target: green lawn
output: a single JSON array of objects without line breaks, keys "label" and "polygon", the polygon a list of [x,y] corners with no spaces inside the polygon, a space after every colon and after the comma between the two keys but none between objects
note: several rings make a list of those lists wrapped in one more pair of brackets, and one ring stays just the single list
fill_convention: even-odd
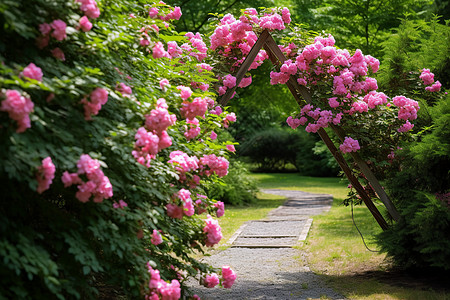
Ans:
[{"label": "green lawn", "polygon": [[[307,241],[301,248],[308,253],[307,262],[312,270],[324,278],[335,289],[349,299],[450,299],[450,295],[442,292],[426,291],[415,288],[407,288],[394,284],[387,284],[366,276],[361,276],[365,271],[375,272],[384,270],[388,265],[385,261],[385,255],[375,252],[371,252],[366,249],[359,234],[353,224],[350,207],[339,205],[348,193],[347,185],[338,178],[322,178],[306,177],[293,173],[282,173],[266,174],[258,173],[252,175],[258,182],[259,188],[264,189],[276,188],[311,192],[332,194],[334,198],[332,209],[328,212],[315,217]],[[284,201],[282,197],[259,193],[257,203],[241,207],[227,207],[225,216],[220,219],[224,237],[222,244],[228,240],[232,235],[244,222],[265,217],[269,211],[278,207]],[[369,211],[365,206],[354,207],[354,219],[365,238],[367,245],[373,250],[377,250],[372,237],[381,230]]]}]

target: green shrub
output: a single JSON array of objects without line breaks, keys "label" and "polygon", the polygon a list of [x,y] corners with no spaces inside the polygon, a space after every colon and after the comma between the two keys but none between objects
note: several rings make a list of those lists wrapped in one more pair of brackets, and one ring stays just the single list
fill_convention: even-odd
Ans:
[{"label": "green shrub", "polygon": [[230,162],[230,169],[228,175],[220,182],[213,182],[207,189],[207,194],[209,198],[221,201],[228,204],[237,205],[241,205],[245,203],[250,203],[256,201],[256,193],[258,189],[256,184],[256,180],[249,176],[248,172],[243,163],[233,159]]},{"label": "green shrub", "polygon": [[[98,1],[100,18],[90,18],[94,28],[86,32],[79,29],[79,21],[83,14],[77,1],[43,1],[6,0],[0,4],[0,97],[2,107],[0,114],[0,200],[2,204],[0,208],[0,299],[110,298],[109,290],[132,299],[143,298],[149,291],[148,281],[150,277],[146,263],[159,270],[162,280],[169,281],[180,277],[198,276],[213,269],[192,257],[205,243],[204,220],[197,215],[174,218],[168,215],[167,204],[182,205],[174,195],[182,189],[189,189],[194,201],[203,184],[218,180],[218,175],[195,172],[180,173],[174,164],[168,162],[173,151],[178,150],[199,158],[206,155],[227,156],[226,146],[208,138],[212,130],[220,132],[224,116],[208,114],[199,120],[202,129],[198,138],[188,141],[183,134],[187,123],[181,111],[182,100],[177,85],[191,86],[191,82],[215,83],[214,75],[208,71],[198,72],[198,61],[185,52],[180,58],[153,58],[151,47],[160,41],[167,50],[167,42],[189,43],[187,37],[174,31],[173,26],[158,19],[149,18],[150,1],[112,0]],[[134,137],[161,97],[166,100],[170,114],[176,116],[178,121],[166,130],[173,145],[160,147],[148,166],[141,165],[133,155],[133,150],[141,150]],[[93,174],[105,174],[104,188],[112,185],[112,191],[93,201],[85,201],[77,193],[88,187],[64,186],[61,178],[66,170],[81,180],[92,179],[78,170],[77,163],[83,153],[97,160]],[[8,112],[5,103],[13,89],[24,98],[30,98],[34,105],[29,129],[16,133],[18,116]],[[37,176],[43,159],[51,157],[56,170],[50,188],[38,191]],[[106,90],[108,95],[98,114],[85,112],[86,101],[93,101],[92,91],[98,88]],[[67,37],[60,39],[53,29],[41,34],[38,25],[60,19],[65,22]],[[30,80],[20,74],[32,62],[44,72],[42,80]],[[215,97],[213,92],[193,88],[193,97]],[[161,230],[163,243],[156,245],[151,242],[153,230]],[[151,44],[147,47],[139,44],[145,35],[141,29],[146,30]],[[49,37],[49,46],[38,48],[35,41]],[[132,87],[132,95],[119,90],[120,82]],[[214,201],[205,200],[209,214],[215,213]],[[202,182],[197,188],[193,187],[193,175],[201,176]],[[156,3],[161,12],[167,13],[173,9],[161,3]],[[158,82],[167,78],[171,84],[163,89]],[[64,61],[61,55],[54,57],[56,47],[64,53]],[[188,290],[181,279],[182,292],[185,296]]]},{"label": "green shrub", "polygon": [[239,148],[239,154],[247,157],[258,166],[258,171],[274,172],[284,170],[290,165],[295,167],[300,174],[307,176],[335,176],[337,173],[337,167],[328,151],[324,151],[324,145],[319,140],[317,136],[307,133],[302,130],[295,131],[290,128],[282,127],[275,127],[273,128],[266,128],[256,132],[246,140],[242,142]]}]

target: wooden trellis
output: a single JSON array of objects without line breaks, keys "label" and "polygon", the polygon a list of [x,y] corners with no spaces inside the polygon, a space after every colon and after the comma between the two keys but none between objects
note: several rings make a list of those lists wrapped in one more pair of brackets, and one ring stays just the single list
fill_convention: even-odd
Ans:
[{"label": "wooden trellis", "polygon": [[[241,81],[260,50],[264,48],[274,66],[280,67],[287,59],[282,52],[268,31],[264,30],[259,37],[236,74],[236,85],[233,89],[228,89],[219,102],[223,107],[227,104],[235,90]],[[376,207],[358,180],[352,173],[351,169],[324,129],[320,128],[318,133],[347,177],[350,182],[366,205],[382,229],[386,231],[388,224]],[[363,159],[355,152],[350,152],[351,155],[361,171],[369,182],[393,219],[398,220],[400,216],[394,205],[369,167]],[[291,75],[288,82],[286,84],[292,94],[300,107],[303,107],[302,97],[306,103],[311,103],[312,99],[311,95],[305,87],[298,84],[295,77]],[[343,142],[345,135],[342,128],[331,124],[330,126],[337,136]]]}]

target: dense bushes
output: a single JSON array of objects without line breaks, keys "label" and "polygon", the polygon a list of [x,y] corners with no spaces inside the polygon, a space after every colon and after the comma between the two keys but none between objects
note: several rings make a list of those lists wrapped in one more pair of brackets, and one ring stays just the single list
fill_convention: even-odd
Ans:
[{"label": "dense bushes", "polygon": [[286,127],[274,127],[261,130],[256,132],[240,144],[239,154],[243,156],[248,156],[251,162],[256,163],[259,171],[266,171],[270,172],[286,170],[290,167],[294,167],[300,174],[307,176],[336,176],[338,167],[327,149],[322,149],[323,142],[319,141],[317,136],[299,130],[293,131]]},{"label": "dense bushes", "polygon": [[[389,229],[378,236],[378,242],[382,249],[400,266],[413,267],[431,267],[450,270],[450,239],[448,233],[450,229],[450,172],[450,95],[426,93],[417,78],[418,72],[407,72],[414,67],[424,67],[426,62],[436,72],[435,76],[448,88],[448,74],[444,67],[450,60],[448,38],[450,33],[449,28],[438,24],[435,19],[432,23],[406,21],[405,19],[395,35],[386,41],[385,58],[389,68],[381,71],[382,84],[392,89],[414,96],[420,101],[421,109],[418,120],[419,127],[416,131],[415,139],[410,143],[402,145],[403,150],[398,151],[398,155],[393,162],[392,169],[385,182],[387,188],[402,216],[401,220]],[[413,94],[411,88],[418,85],[421,89]],[[398,49],[407,54],[408,59],[404,59],[404,54],[398,55]]]},{"label": "dense bushes", "polygon": [[152,8],[147,1],[45,1],[34,1],[3,1],[0,7],[0,178],[1,182],[0,233],[0,298],[16,299],[21,298],[45,299],[54,298],[110,298],[104,290],[113,290],[130,298],[142,298],[146,295],[186,294],[184,279],[190,276],[202,277],[213,269],[189,256],[195,251],[203,251],[202,245],[212,246],[221,239],[220,229],[214,219],[197,216],[203,211],[219,216],[224,212],[221,203],[204,197],[204,187],[226,174],[228,165],[226,142],[220,143],[210,137],[212,131],[221,132],[228,113],[208,114],[216,96],[208,86],[214,84],[215,77],[202,62],[207,49],[199,35],[179,35],[169,23],[181,15],[180,10],[157,2]]}]

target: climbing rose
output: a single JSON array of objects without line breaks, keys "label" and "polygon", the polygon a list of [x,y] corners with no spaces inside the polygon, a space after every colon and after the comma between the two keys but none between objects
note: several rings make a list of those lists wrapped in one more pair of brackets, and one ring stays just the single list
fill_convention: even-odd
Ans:
[{"label": "climbing rose", "polygon": [[231,144],[227,145],[226,146],[227,150],[231,152],[235,152],[236,150],[234,145],[229,145]]},{"label": "climbing rose", "polygon": [[204,286],[208,288],[213,288],[218,285],[220,280],[219,279],[218,275],[215,273],[211,273],[213,274],[207,274],[205,277],[204,282]]},{"label": "climbing rose", "polygon": [[159,85],[160,83],[160,88],[165,91],[166,90],[165,87],[170,84],[169,83],[168,79],[162,79],[161,81],[160,79]]},{"label": "climbing rose", "polygon": [[85,13],[87,17],[92,18],[94,19],[99,17],[100,13],[100,11],[97,6],[97,4],[95,0],[77,0],[75,1],[81,3],[81,5],[80,9]]},{"label": "climbing rose", "polygon": [[168,216],[174,218],[178,219],[182,219],[183,217],[184,211],[183,213],[183,208],[180,207],[174,204],[170,204],[172,203],[166,205],[167,213]]},{"label": "climbing rose", "polygon": [[163,241],[160,233],[155,229],[154,229],[152,234],[151,243],[154,245],[158,245],[162,243]]},{"label": "climbing rose", "polygon": [[346,153],[351,152],[355,152],[360,149],[360,147],[358,141],[353,139],[349,137],[345,137],[343,144],[340,145],[340,148],[341,152]]},{"label": "climbing rose", "polygon": [[[75,196],[79,201],[84,202],[89,201],[90,197],[94,196],[93,202],[101,202],[105,199],[112,197],[113,193],[112,186],[107,176],[106,177],[100,167],[100,161],[93,159],[87,154],[82,154],[77,164],[78,172],[71,174],[64,172],[62,179],[65,187],[68,187],[73,184],[78,184],[78,191]],[[82,181],[77,175],[86,174],[88,181],[86,182]]]},{"label": "climbing rose", "polygon": [[185,127],[186,129],[185,133],[184,131],[184,136],[189,140],[193,139],[199,135],[201,131],[201,129],[198,125],[199,123],[198,119],[194,118],[193,120],[187,119],[186,121],[188,125]]},{"label": "climbing rose", "polygon": [[34,63],[30,63],[27,67],[25,67],[21,74],[23,76],[27,78],[34,79],[38,81],[42,81],[43,75],[41,68],[37,67]]},{"label": "climbing rose", "polygon": [[206,225],[203,229],[203,232],[207,234],[206,238],[205,245],[209,247],[211,247],[218,243],[219,243],[223,236],[222,237],[221,229],[219,225],[217,220],[215,220],[209,215],[208,215],[206,220],[205,221]]},{"label": "climbing rose", "polygon": [[46,158],[42,160],[42,164],[38,169],[37,179],[38,183],[37,192],[40,194],[49,188],[54,178],[55,170],[55,166],[52,161],[50,157],[46,157]]},{"label": "climbing rose", "polygon": [[125,97],[129,97],[132,93],[132,89],[124,83],[120,83],[116,89],[118,91]]},{"label": "climbing rose", "polygon": [[182,115],[187,119],[193,119],[198,116],[204,118],[204,116],[208,108],[207,99],[209,98],[203,98],[197,97],[191,102],[184,101],[180,110]]},{"label": "climbing rose", "polygon": [[414,127],[414,124],[411,124],[408,119],[398,130],[398,132],[406,132],[410,130]]},{"label": "climbing rose", "polygon": [[81,30],[85,32],[90,31],[93,25],[92,24],[86,16],[82,16],[84,17],[81,17],[79,23]]},{"label": "climbing rose", "polygon": [[440,91],[442,85],[441,84],[439,81],[436,81],[435,83],[430,86],[429,86],[424,89],[430,92],[436,92]]},{"label": "climbing rose", "polygon": [[16,90],[6,90],[5,95],[6,99],[2,101],[1,105],[0,110],[8,112],[10,118],[14,120],[18,123],[18,127],[15,132],[19,133],[24,132],[26,129],[31,127],[30,122],[29,114],[33,111],[34,105],[30,99],[23,96]]},{"label": "climbing rose", "polygon": [[57,40],[60,41],[64,40],[67,37],[66,32],[66,28],[67,26],[65,22],[61,20],[54,20],[51,24],[51,29],[52,27],[53,31],[51,35],[53,37]]},{"label": "climbing rose", "polygon": [[169,57],[169,54],[165,51],[164,46],[162,43],[163,42],[157,42],[153,48],[152,50],[153,56],[153,58],[157,59],[160,58],[165,57]]},{"label": "climbing rose", "polygon": [[57,59],[63,61],[65,61],[65,56],[64,52],[59,48],[57,47],[51,50],[51,52],[52,56]]},{"label": "climbing rose", "polygon": [[228,174],[228,169],[229,163],[227,159],[223,157],[218,157],[214,154],[210,154],[212,155],[204,155],[200,160],[201,164],[210,168],[210,170],[206,170],[205,172],[208,176],[212,174],[212,173],[216,173],[218,177],[223,177]]},{"label": "climbing rose", "polygon": [[90,100],[92,101],[88,101],[86,98],[82,99],[81,103],[84,104],[85,115],[85,119],[87,120],[91,120],[92,119],[92,115],[97,115],[99,112],[103,104],[104,106],[108,100],[108,92],[106,89],[100,88],[96,88],[96,89],[92,91],[90,95]]},{"label": "climbing rose", "polygon": [[192,94],[192,90],[188,87],[186,87],[181,85],[176,87],[178,88],[176,89],[180,90],[180,95],[183,100],[187,100]]},{"label": "climbing rose", "polygon": [[215,206],[213,207],[217,208],[216,214],[218,218],[222,217],[225,213],[224,203],[220,201],[219,201],[213,205]]},{"label": "climbing rose", "polygon": [[223,266],[222,268],[223,286],[225,288],[231,288],[235,281],[237,277],[236,273],[228,266]]},{"label": "climbing rose", "polygon": [[419,78],[422,79],[425,85],[429,85],[433,84],[434,80],[434,74],[429,71],[431,70],[427,69],[422,69],[422,72]]},{"label": "climbing rose", "polygon": [[153,131],[161,136],[161,133],[165,131],[170,126],[174,125],[176,121],[176,116],[173,114],[169,114],[168,110],[168,106],[164,98],[157,99],[157,104],[156,108],[151,111],[150,114],[145,115],[146,120],[145,125],[147,129]]},{"label": "climbing rose", "polygon": [[236,78],[230,74],[229,74],[225,76],[223,82],[224,86],[226,86],[228,88],[233,88],[236,84]]},{"label": "climbing rose", "polygon": [[217,135],[213,130],[210,135],[210,138],[213,140],[217,139]]},{"label": "climbing rose", "polygon": [[118,203],[116,202],[113,203],[113,208],[118,209],[118,208],[123,209],[123,208],[128,206],[128,205],[125,201],[121,200],[120,199]]}]

